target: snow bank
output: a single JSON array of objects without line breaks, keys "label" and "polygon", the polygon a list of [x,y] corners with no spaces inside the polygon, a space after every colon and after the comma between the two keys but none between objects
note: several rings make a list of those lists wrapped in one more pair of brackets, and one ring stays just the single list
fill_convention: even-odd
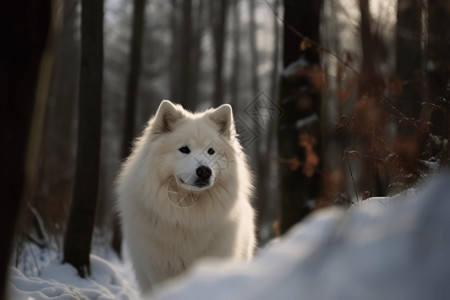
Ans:
[{"label": "snow bank", "polygon": [[75,268],[67,264],[62,265],[58,259],[54,261],[40,270],[39,276],[26,277],[18,268],[11,268],[9,288],[9,298],[20,300],[25,299],[29,300],[52,299],[62,300],[77,299],[89,300],[93,299],[104,300],[112,299],[129,300],[137,299],[138,295],[134,287],[124,279],[124,274],[120,272],[122,267],[118,264],[114,265],[95,255],[91,255],[91,262],[92,276],[85,279],[79,277]]},{"label": "snow bank", "polygon": [[371,299],[440,299],[449,298],[450,292],[450,175],[438,177],[416,192],[412,191],[393,198],[373,198],[353,207],[347,211],[332,208],[317,213],[291,230],[289,234],[249,263],[213,262],[204,262],[199,265],[185,278],[159,288],[153,295],[149,295],[144,299],[219,299]]},{"label": "snow bank", "polygon": [[[347,210],[332,208],[318,212],[294,228],[284,237],[260,251],[257,257],[250,263],[227,262],[203,262],[182,278],[157,288],[152,295],[147,295],[144,299],[162,300],[191,299],[241,299],[245,300],[268,299],[407,299],[448,299],[450,294],[450,176],[439,176],[418,190],[411,190],[393,198],[371,198]],[[60,265],[60,258],[39,267],[39,276],[26,276],[18,269],[12,267],[9,285],[10,299],[24,299],[31,300],[54,299],[60,300],[71,299],[139,299],[134,283],[130,265],[121,263],[115,258],[106,256],[108,261],[92,254],[92,277],[85,279],[79,278],[74,268],[68,265]]]}]

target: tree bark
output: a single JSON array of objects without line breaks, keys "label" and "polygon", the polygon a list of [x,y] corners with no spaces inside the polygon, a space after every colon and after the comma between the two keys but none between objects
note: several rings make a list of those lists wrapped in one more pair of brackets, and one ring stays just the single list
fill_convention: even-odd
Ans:
[{"label": "tree bark", "polygon": [[450,75],[450,69],[449,65],[450,59],[450,41],[449,37],[450,27],[450,6],[447,1],[439,0],[428,0],[428,31],[427,50],[426,48],[428,62],[430,66],[428,73],[428,77],[430,93],[430,98],[434,100],[434,98],[445,94],[448,87]]},{"label": "tree bark", "polygon": [[[132,34],[131,39],[129,61],[130,69],[128,74],[127,83],[124,124],[124,131],[121,154],[122,160],[126,159],[131,153],[132,145],[136,132],[135,128],[136,114],[136,104],[138,95],[140,74],[141,69],[142,53],[143,34],[145,26],[145,5],[146,0],[134,0]],[[121,256],[122,235],[118,218],[116,214],[114,214],[113,221],[113,235],[112,246],[115,252],[120,256]]]},{"label": "tree bark", "polygon": [[199,86],[201,75],[202,75],[201,62],[203,54],[203,48],[202,50],[201,40],[203,36],[205,27],[205,4],[204,0],[199,0],[194,8],[193,18],[194,22],[192,30],[192,39],[190,44],[192,53],[191,54],[191,72],[190,79],[192,83],[190,87],[190,93],[189,98],[195,105],[199,96]]},{"label": "tree bark", "polygon": [[122,159],[128,157],[131,152],[132,143],[135,135],[135,125],[136,105],[139,87],[139,83],[142,57],[142,45],[145,22],[144,15],[145,17],[145,4],[146,0],[134,0],[132,33],[131,40],[129,60],[129,65],[130,67],[127,80],[126,100],[125,107],[125,117],[124,136],[122,146]]},{"label": "tree bark", "polygon": [[[315,198],[319,195],[321,179],[320,171],[322,159],[320,145],[320,111],[321,75],[318,50],[300,35],[306,36],[312,41],[319,42],[319,36],[320,14],[322,6],[322,1],[296,1],[284,0],[284,35],[283,60],[284,70],[280,82],[280,105],[283,110],[284,114],[279,120],[278,127],[278,140],[279,154],[284,164],[280,171],[282,179],[281,188],[281,216],[280,229],[282,233],[286,232],[289,228],[307,215],[310,211],[307,201]],[[313,120],[307,123],[301,123],[306,120]],[[298,31],[301,35],[294,32],[292,28]]]},{"label": "tree bark", "polygon": [[421,88],[424,84],[415,80],[419,76],[419,72],[422,66],[421,39],[421,30],[422,0],[398,0],[397,9],[396,42],[396,71],[397,75],[402,82],[403,90],[399,98],[398,109],[408,117],[418,119],[420,115],[420,103],[423,97]]},{"label": "tree bark", "polygon": [[180,66],[180,70],[178,76],[178,81],[179,87],[176,93],[176,97],[174,100],[177,102],[183,103],[185,108],[195,110],[194,99],[190,99],[190,92],[192,84],[191,77],[191,45],[190,45],[192,37],[192,0],[183,0],[182,9],[182,22],[181,35],[180,39],[181,41]]},{"label": "tree bark", "polygon": [[[217,12],[215,4],[211,4],[211,10],[213,23],[214,43],[215,68],[214,77],[214,106],[217,107],[223,103],[224,91],[223,75],[224,57],[224,51],[226,35],[226,22],[227,16],[228,0],[220,0]],[[217,14],[218,18],[216,19]]]},{"label": "tree bark", "polygon": [[82,278],[90,274],[90,263],[89,259],[97,205],[99,176],[101,129],[101,117],[103,58],[103,1],[82,0],[81,27],[81,65],[79,95],[79,103],[77,161],[74,188],[71,209],[66,231],[64,243],[64,263],[69,263],[75,267]]},{"label": "tree bark", "polygon": [[250,0],[249,5],[249,29],[250,35],[249,40],[250,44],[251,66],[251,82],[253,97],[256,97],[260,91],[259,82],[258,72],[259,62],[259,58],[257,46],[257,29],[255,17],[256,11],[256,0]]},{"label": "tree bark", "polygon": [[171,20],[170,24],[171,28],[171,37],[172,41],[170,53],[170,71],[169,75],[170,95],[171,100],[175,101],[179,96],[179,81],[179,73],[180,69],[177,60],[181,55],[180,43],[179,23],[178,18],[179,20],[178,12],[179,8],[179,4],[177,0],[171,0],[172,6]]},{"label": "tree bark", "polygon": [[230,82],[231,86],[230,85],[231,103],[233,109],[237,111],[238,107],[239,84],[239,80],[240,76],[239,77],[240,63],[240,47],[241,39],[240,30],[241,32],[240,23],[240,19],[239,0],[233,0],[232,6],[233,12],[233,35],[232,39],[233,49],[232,69],[231,73],[232,73]]},{"label": "tree bark", "polygon": [[431,102],[436,104],[439,108],[432,111],[430,118],[433,124],[432,133],[439,136],[446,138],[450,137],[450,108],[448,103],[450,95],[450,40],[449,36],[450,28],[450,5],[448,1],[438,0],[428,0],[428,33],[426,50],[427,64],[428,68],[427,77],[429,91],[428,98]]},{"label": "tree bark", "polygon": [[[43,142],[42,142],[37,191],[32,203],[38,212],[47,212],[42,216],[48,224],[63,224],[67,216],[67,208],[70,202],[70,192],[73,188],[73,175],[75,168],[75,145],[76,141],[75,114],[77,102],[79,80],[79,40],[75,39],[79,32],[78,20],[80,16],[77,10],[78,0],[65,0],[63,4],[62,28],[55,43],[57,43],[50,96],[48,100]],[[50,174],[59,174],[54,177]]]},{"label": "tree bark", "polygon": [[26,171],[26,154],[30,131],[31,120],[34,108],[36,88],[41,59],[50,27],[51,9],[51,1],[37,1],[30,0],[17,2],[13,1],[4,3],[1,10],[0,25],[2,45],[0,49],[0,97],[2,101],[2,108],[0,112],[0,129],[4,147],[1,147],[1,157],[2,157],[0,197],[3,203],[1,214],[0,234],[2,241],[0,260],[0,299],[6,299],[5,287],[8,270],[10,254],[14,236],[17,218],[21,205],[27,176]]},{"label": "tree bark", "polygon": [[[274,44],[273,57],[272,59],[273,63],[273,67],[271,77],[271,81],[272,85],[271,87],[270,96],[274,99],[278,98],[277,92],[279,85],[279,78],[280,46],[280,34],[279,21],[277,17],[278,16],[274,16],[273,24],[274,28]],[[277,13],[279,8],[280,0],[274,0],[274,8]]]},{"label": "tree bark", "polygon": [[[358,103],[354,110],[352,122],[354,122],[353,128],[364,128],[359,134],[361,137],[362,150],[364,154],[373,157],[381,157],[384,146],[381,141],[384,134],[383,108],[381,104],[383,93],[383,79],[376,68],[375,59],[379,54],[380,49],[375,46],[374,33],[372,30],[371,17],[369,6],[369,0],[359,0],[360,17],[360,34],[362,53],[362,61],[359,81],[358,84]],[[362,185],[365,191],[369,191],[372,196],[384,196],[386,193],[386,187],[373,161],[364,158],[360,179]],[[379,113],[379,118],[369,118],[370,114],[374,114]],[[367,104],[370,105],[370,111],[363,106]],[[361,110],[357,107],[359,103]]]}]

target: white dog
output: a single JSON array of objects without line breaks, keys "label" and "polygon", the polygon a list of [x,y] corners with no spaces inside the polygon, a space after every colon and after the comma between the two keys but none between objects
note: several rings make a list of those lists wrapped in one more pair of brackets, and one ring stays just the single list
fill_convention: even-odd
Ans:
[{"label": "white dog", "polygon": [[236,137],[231,106],[223,105],[216,109],[194,114],[185,110],[180,106],[164,100],[160,105],[156,114],[149,122],[141,137],[137,139],[132,153],[123,166],[119,175],[117,184],[118,208],[122,221],[124,237],[129,250],[139,285],[143,291],[148,290],[157,283],[180,274],[202,257],[230,258],[247,260],[251,258],[255,248],[254,213],[249,201],[252,188],[248,167],[243,153]]}]

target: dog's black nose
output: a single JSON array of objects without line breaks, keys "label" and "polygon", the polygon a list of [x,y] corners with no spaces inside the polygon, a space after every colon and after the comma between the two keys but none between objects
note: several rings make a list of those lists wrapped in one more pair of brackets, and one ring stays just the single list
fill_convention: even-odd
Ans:
[{"label": "dog's black nose", "polygon": [[212,171],[211,170],[209,167],[203,166],[201,166],[196,169],[196,173],[199,178],[205,180],[209,179],[211,176]]}]

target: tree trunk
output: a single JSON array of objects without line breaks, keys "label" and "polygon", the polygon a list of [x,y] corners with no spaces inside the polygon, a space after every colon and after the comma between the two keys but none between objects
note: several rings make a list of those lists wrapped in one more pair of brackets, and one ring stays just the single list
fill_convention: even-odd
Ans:
[{"label": "tree trunk", "polygon": [[[228,0],[220,0],[220,5],[217,12],[215,4],[211,4],[211,10],[213,23],[214,43],[215,68],[214,77],[214,106],[217,107],[223,103],[224,91],[223,77],[224,55],[224,51],[226,35],[226,20],[227,14]],[[216,19],[217,14],[218,18]]]},{"label": "tree trunk", "polygon": [[181,36],[180,38],[181,42],[180,65],[180,69],[178,79],[179,88],[176,92],[177,97],[173,100],[177,102],[183,103],[187,109],[195,110],[195,99],[190,99],[190,92],[192,84],[191,77],[191,56],[192,58],[191,50],[192,28],[192,0],[183,0],[182,11],[182,21]]},{"label": "tree trunk", "polygon": [[90,274],[90,262],[89,258],[97,204],[99,175],[101,127],[102,79],[103,65],[103,1],[82,0],[81,31],[81,65],[79,95],[79,104],[77,160],[74,188],[71,209],[66,231],[64,245],[64,263],[69,263],[75,267],[82,278]]},{"label": "tree trunk", "polygon": [[[421,90],[422,82],[417,82],[414,78],[418,78],[420,70],[422,66],[421,41],[421,30],[422,0],[398,0],[397,11],[396,40],[396,69],[397,75],[403,84],[403,91],[399,98],[398,109],[408,117],[418,119],[420,115],[420,103],[423,98]],[[405,129],[404,125],[400,130]]]},{"label": "tree trunk", "polygon": [[124,136],[122,146],[122,159],[128,157],[131,152],[132,143],[135,135],[135,125],[136,105],[139,87],[139,82],[141,67],[142,49],[142,45],[144,26],[145,4],[146,0],[134,0],[132,33],[131,40],[129,60],[130,69],[128,74],[126,95],[125,112],[125,117]]},{"label": "tree trunk", "polygon": [[[5,288],[10,255],[15,229],[18,214],[20,210],[27,175],[25,171],[27,144],[29,139],[31,120],[33,114],[36,88],[41,59],[50,27],[51,9],[51,1],[36,1],[30,0],[17,2],[13,1],[4,3],[1,10],[0,27],[2,35],[2,41],[6,41],[0,48],[0,80],[2,105],[0,121],[0,132],[3,140],[2,144],[7,146],[1,148],[2,165],[1,170],[1,182],[0,197],[3,203],[3,207],[1,211],[1,219],[0,232],[2,243],[0,259],[0,299],[6,299]],[[28,28],[33,28],[32,32]]]},{"label": "tree trunk", "polygon": [[450,27],[450,6],[448,1],[438,0],[428,0],[428,31],[427,50],[426,48],[428,63],[430,66],[428,73],[428,78],[431,100],[434,100],[437,96],[442,96],[446,93],[446,89],[449,89],[448,85],[450,84],[450,50],[450,41],[449,37]]},{"label": "tree trunk", "polygon": [[[307,215],[311,211],[306,201],[316,198],[320,192],[321,174],[320,170],[322,161],[320,146],[320,96],[322,75],[319,62],[319,53],[315,47],[302,37],[307,37],[313,41],[319,42],[319,30],[322,1],[296,1],[284,0],[284,37],[283,60],[284,69],[280,83],[280,105],[284,113],[278,122],[279,151],[284,167],[280,170],[282,179],[281,188],[281,219],[280,228],[282,233],[286,232],[290,227]],[[294,32],[292,28],[302,34],[300,35]]]},{"label": "tree trunk", "polygon": [[193,25],[192,38],[190,45],[192,53],[191,54],[191,70],[190,79],[192,83],[190,87],[190,92],[189,99],[193,99],[190,101],[196,104],[199,95],[199,85],[202,71],[201,68],[201,63],[203,52],[201,44],[201,40],[204,33],[205,25],[205,5],[204,0],[199,0],[194,8],[193,20],[195,21]]},{"label": "tree trunk", "polygon": [[[449,10],[450,6],[448,1],[438,0],[428,0],[428,32],[426,52],[428,70],[427,77],[429,91],[428,96],[429,101],[437,105],[438,109],[433,109],[430,118],[433,125],[432,130],[433,134],[447,139],[450,135],[450,108],[448,103],[450,95],[450,40],[449,36],[450,28],[450,14]],[[449,160],[448,155],[450,155],[447,150],[447,166]]]},{"label": "tree trunk", "polygon": [[179,29],[178,12],[179,8],[179,4],[177,0],[171,0],[172,6],[171,20],[170,24],[171,28],[171,35],[172,42],[170,51],[170,71],[169,76],[170,94],[170,98],[174,101],[179,98],[179,87],[180,85],[178,81],[179,79],[180,66],[178,64],[178,59],[181,55],[181,46]]},{"label": "tree trunk", "polygon": [[[385,147],[381,143],[384,132],[383,108],[381,104],[383,95],[383,80],[376,67],[376,58],[379,54],[380,49],[375,46],[374,33],[372,30],[371,17],[369,6],[369,0],[359,0],[360,17],[360,33],[362,53],[362,61],[359,81],[358,84],[358,100],[359,102],[355,108],[352,121],[357,120],[354,124],[354,128],[363,128],[362,132],[358,132],[361,137],[362,150],[364,154],[370,157],[380,157],[384,155],[383,151]],[[363,165],[360,177],[361,185],[365,191],[369,191],[372,196],[384,196],[386,193],[386,187],[373,161],[366,158],[362,161]],[[378,118],[370,118],[370,114],[380,113]],[[364,105],[370,105],[369,109],[365,108]],[[357,108],[359,104],[361,109]]]},{"label": "tree trunk", "polygon": [[233,0],[233,6],[232,4],[233,12],[233,35],[232,39],[233,49],[233,53],[231,77],[230,83],[231,83],[230,89],[231,99],[231,104],[233,109],[237,111],[238,107],[239,83],[240,75],[239,77],[240,63],[240,47],[241,39],[240,30],[241,32],[240,23],[240,19],[239,0]]},{"label": "tree trunk", "polygon": [[[130,68],[127,80],[127,84],[124,122],[125,124],[121,155],[123,161],[125,159],[130,155],[133,141],[135,136],[136,105],[139,87],[139,83],[141,66],[143,33],[145,25],[145,4],[146,0],[134,0],[133,15],[133,22],[129,60]],[[116,253],[121,257],[121,248],[122,238],[120,226],[118,218],[116,214],[114,214],[113,221],[113,235],[112,246]]]},{"label": "tree trunk", "polygon": [[[65,0],[63,4],[62,28],[58,36],[54,67],[52,77],[52,88],[48,103],[45,133],[42,147],[41,168],[39,178],[39,185],[32,205],[40,212],[46,212],[45,220],[49,223],[63,224],[67,216],[67,208],[70,201],[70,192],[73,188],[73,175],[75,168],[76,123],[75,116],[78,95],[79,75],[80,64],[79,59],[79,42],[76,38],[79,34],[79,23],[78,0]],[[50,174],[59,174],[54,177]]]},{"label": "tree trunk", "polygon": [[362,56],[362,60],[361,73],[364,81],[360,82],[358,88],[359,94],[359,98],[371,91],[371,86],[369,77],[372,77],[375,72],[374,61],[375,54],[374,53],[374,44],[372,35],[371,24],[371,17],[369,7],[369,0],[359,0],[360,16],[360,32],[361,40]]},{"label": "tree trunk", "polygon": [[[271,87],[270,96],[274,99],[278,98],[277,91],[278,91],[279,83],[279,78],[278,80],[279,73],[280,45],[279,46],[280,40],[280,34],[279,21],[276,15],[275,14],[273,22],[274,30],[274,42],[273,59],[272,57],[273,65],[271,80],[272,85]],[[280,5],[280,0],[275,0],[274,5],[274,9],[278,14],[279,3]]]},{"label": "tree trunk", "polygon": [[[255,170],[256,186],[256,209],[258,212],[259,217],[257,218],[258,238],[261,238],[261,232],[259,232],[262,222],[266,221],[267,188],[266,181],[267,163],[263,156],[263,145],[266,141],[267,125],[269,124],[264,124],[265,128],[261,128],[259,122],[254,122],[255,126],[253,127],[256,137],[253,157],[251,160],[253,169]],[[260,94],[258,69],[259,65],[259,55],[257,45],[257,31],[258,29],[255,18],[257,8],[255,0],[249,0],[249,39],[250,57],[251,63],[250,67],[251,77],[251,81],[252,101],[258,101],[257,98],[266,94]],[[257,119],[264,118],[264,116],[259,116],[258,113],[262,113],[257,109],[253,117]]]},{"label": "tree trunk", "polygon": [[256,97],[260,91],[259,84],[258,70],[259,64],[259,57],[257,47],[257,29],[255,17],[256,11],[256,0],[250,0],[249,5],[250,5],[249,10],[249,29],[250,35],[249,40],[250,44],[251,66],[251,85],[252,89],[253,97]]}]

